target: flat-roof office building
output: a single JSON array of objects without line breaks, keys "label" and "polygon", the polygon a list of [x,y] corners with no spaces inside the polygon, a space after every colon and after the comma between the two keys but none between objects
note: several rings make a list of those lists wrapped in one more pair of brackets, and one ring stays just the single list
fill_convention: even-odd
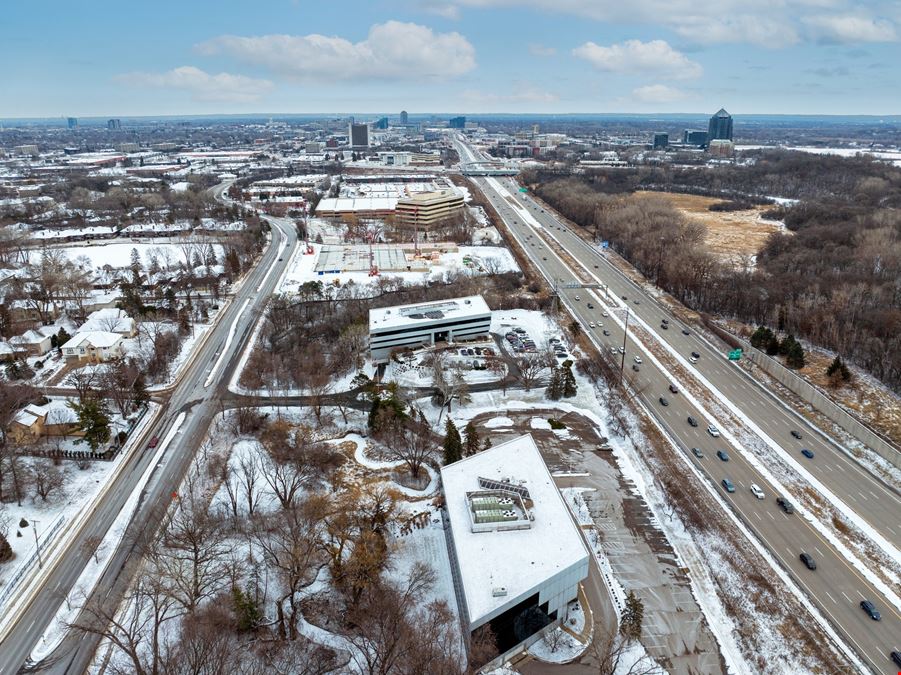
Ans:
[{"label": "flat-roof office building", "polygon": [[392,351],[442,342],[449,342],[486,336],[490,333],[491,310],[481,296],[466,297],[432,302],[373,309],[369,313],[370,353],[374,363],[387,363]]},{"label": "flat-roof office building", "polygon": [[566,620],[567,604],[577,598],[579,583],[588,576],[589,554],[558,489],[531,435],[524,435],[440,468],[449,526],[445,531],[463,629],[471,633],[487,623],[496,637],[498,653],[503,657],[537,640],[548,625]]},{"label": "flat-roof office building", "polygon": [[427,232],[432,226],[462,213],[464,208],[464,196],[453,189],[441,190],[414,194],[409,197],[398,199],[396,206],[397,223],[403,227]]}]

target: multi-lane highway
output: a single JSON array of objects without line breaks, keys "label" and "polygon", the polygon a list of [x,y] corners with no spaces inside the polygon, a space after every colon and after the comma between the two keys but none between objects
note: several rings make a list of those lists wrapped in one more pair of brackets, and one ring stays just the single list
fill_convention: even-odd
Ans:
[{"label": "multi-lane highway", "polygon": [[[899,542],[898,525],[901,503],[896,492],[865,471],[753,383],[718,350],[686,328],[639,287],[620,274],[603,256],[526,195],[509,179],[473,178],[534,264],[547,279],[560,281],[560,297],[600,349],[607,351],[623,345],[622,310],[628,306],[632,321],[640,321],[661,344],[671,346],[717,393],[715,398],[733,403],[769,438],[799,460],[812,476],[840,498],[848,498],[855,512],[883,535],[889,548]],[[888,653],[901,647],[901,609],[888,601],[799,513],[786,514],[775,502],[777,496],[759,469],[722,436],[715,438],[705,430],[710,422],[719,425],[691,401],[685,390],[643,344],[632,339],[631,332],[625,343],[627,369],[637,355],[642,361],[635,376],[642,401],[680,444],[688,459],[704,474],[815,603],[841,635],[875,672],[896,673]],[[579,283],[586,274],[609,288],[609,293],[564,287],[568,283]],[[882,613],[882,621],[872,621],[858,605],[864,599],[873,600]],[[457,145],[462,161],[476,161],[475,152],[458,140]],[[802,551],[813,556],[818,568],[810,571],[798,558]],[[749,489],[753,483],[764,489],[764,499],[757,499]],[[813,461],[799,455],[802,446],[814,451]],[[721,480],[730,479],[736,492],[726,493]],[[696,364],[688,362],[692,351],[699,354]],[[717,458],[717,450],[727,453],[728,462]],[[558,246],[567,252],[567,260],[556,253]],[[696,428],[687,423],[689,415],[699,422]],[[792,429],[802,434],[800,441],[791,436]],[[664,318],[669,322],[668,330],[659,328]],[[668,388],[672,383],[680,391],[674,395]],[[696,457],[689,448],[697,448],[703,457]],[[660,404],[663,396],[669,405]]]},{"label": "multi-lane highway", "polygon": [[[95,590],[95,597],[108,599],[113,607],[125,589],[140,553],[133,543],[143,541],[155,531],[165,508],[177,491],[213,417],[220,411],[219,403],[262,310],[275,288],[296,247],[297,235],[294,224],[290,220],[268,219],[272,228],[271,242],[258,263],[245,277],[203,342],[199,344],[172,391],[168,404],[162,408],[156,422],[148,427],[139,447],[146,447],[146,440],[155,435],[163,439],[181,412],[187,415],[167,448],[146,488],[138,510]],[[16,621],[0,638],[0,675],[10,675],[20,669],[92,554],[83,543],[93,536],[102,538],[128,499],[155,453],[137,451],[129,457],[126,466],[84,527],[73,539],[63,561],[52,570],[43,586],[22,609]],[[98,640],[72,634],[45,662],[46,670],[55,673],[81,673],[87,670]],[[220,199],[227,185],[219,185],[213,193]]]}]

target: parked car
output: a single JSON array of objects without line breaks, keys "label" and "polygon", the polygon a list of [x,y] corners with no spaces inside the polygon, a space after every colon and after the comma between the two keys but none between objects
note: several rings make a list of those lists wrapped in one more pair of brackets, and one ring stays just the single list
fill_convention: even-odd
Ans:
[{"label": "parked car", "polygon": [[712,437],[717,438],[720,436],[720,433],[716,427],[712,425],[708,426],[707,431]]},{"label": "parked car", "polygon": [[785,498],[780,496],[776,500],[777,505],[781,507],[786,514],[792,514],[794,511],[793,505]]},{"label": "parked car", "polygon": [[636,299],[633,301],[635,305],[640,305],[640,300],[638,299]]},{"label": "parked car", "polygon": [[604,318],[609,317],[609,316],[608,312],[604,311],[603,310],[602,315]]},{"label": "parked car", "polygon": [[699,459],[703,458],[704,456],[702,452],[699,448],[691,448],[691,451],[694,456]]},{"label": "parked car", "polygon": [[801,453],[802,455],[809,459],[813,459],[814,457],[814,453],[810,450],[806,448],[802,448]]},{"label": "parked car", "polygon": [[667,324],[667,326],[669,322],[668,319],[664,318],[661,321],[662,324]]},{"label": "parked car", "polygon": [[691,416],[688,416],[687,421],[690,426],[694,427],[698,427],[698,423],[696,419]]},{"label": "parked car", "polygon": [[697,363],[698,359],[694,357],[690,357],[689,361],[693,364]]},{"label": "parked car", "polygon": [[791,430],[790,433],[793,437],[799,440],[803,437],[802,436],[797,430]]},{"label": "parked car", "polygon": [[881,615],[872,602],[868,600],[864,600],[860,602],[860,606],[871,619],[875,621],[881,621]]},{"label": "parked car", "polygon": [[718,450],[716,454],[718,458],[725,462],[729,461],[729,457],[725,450]]},{"label": "parked car", "polygon": [[589,327],[591,328],[595,328],[595,324],[592,320],[590,323],[589,321]]},{"label": "parked car", "polygon": [[728,493],[735,493],[735,487],[729,479],[723,479],[722,484],[725,489]]},{"label": "parked car", "polygon": [[765,495],[761,488],[756,484],[751,484],[750,489],[751,493],[759,500],[763,500],[765,497]]},{"label": "parked car", "polygon": [[665,407],[669,405],[669,404],[668,400],[664,397],[661,396],[659,399],[660,404]]},{"label": "parked car", "polygon": [[816,570],[817,567],[815,561],[811,555],[805,552],[802,552],[799,557],[803,564],[810,570]]},{"label": "parked car", "polygon": [[577,301],[580,301],[580,296],[578,295],[576,295],[574,299]]}]

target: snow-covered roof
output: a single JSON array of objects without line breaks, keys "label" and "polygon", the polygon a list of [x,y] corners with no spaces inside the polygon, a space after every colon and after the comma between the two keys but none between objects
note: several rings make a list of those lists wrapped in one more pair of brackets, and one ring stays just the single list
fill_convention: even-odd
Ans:
[{"label": "snow-covered roof", "polygon": [[47,404],[43,405],[30,404],[18,412],[14,420],[23,426],[30,427],[40,418],[44,418],[44,424],[73,424],[78,422],[78,416],[68,405],[68,400],[64,399],[51,399]]},{"label": "snow-covered roof", "polygon": [[87,346],[91,346],[97,348],[110,347],[122,340],[122,336],[115,333],[104,331],[90,331],[78,333],[62,346],[63,350]]},{"label": "snow-covered roof", "polygon": [[[555,574],[582,564],[587,566],[588,554],[582,539],[531,435],[525,435],[441,468],[441,474],[458,566],[470,622],[474,624],[500,608],[520,601]],[[528,525],[513,524],[520,529],[496,529],[474,532],[471,502],[467,493],[479,492],[503,482],[520,491],[525,487]],[[504,588],[506,594],[496,595],[494,590]]]},{"label": "snow-covered roof", "polygon": [[18,336],[16,336],[10,339],[10,343],[25,344],[39,344],[45,341],[48,337],[35,330],[30,330]]},{"label": "snow-covered roof", "polygon": [[419,323],[444,319],[459,320],[473,316],[489,315],[491,311],[484,299],[479,295],[431,302],[417,303],[383,308],[369,309],[369,320],[370,332],[384,330],[389,328],[410,326]]}]

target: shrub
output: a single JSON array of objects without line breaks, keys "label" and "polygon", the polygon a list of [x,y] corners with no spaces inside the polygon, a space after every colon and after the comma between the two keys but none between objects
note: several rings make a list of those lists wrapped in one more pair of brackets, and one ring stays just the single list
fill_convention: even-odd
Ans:
[{"label": "shrub", "polygon": [[559,430],[566,429],[566,425],[562,422],[558,420],[553,418],[548,418],[548,422],[551,428],[555,430]]}]

